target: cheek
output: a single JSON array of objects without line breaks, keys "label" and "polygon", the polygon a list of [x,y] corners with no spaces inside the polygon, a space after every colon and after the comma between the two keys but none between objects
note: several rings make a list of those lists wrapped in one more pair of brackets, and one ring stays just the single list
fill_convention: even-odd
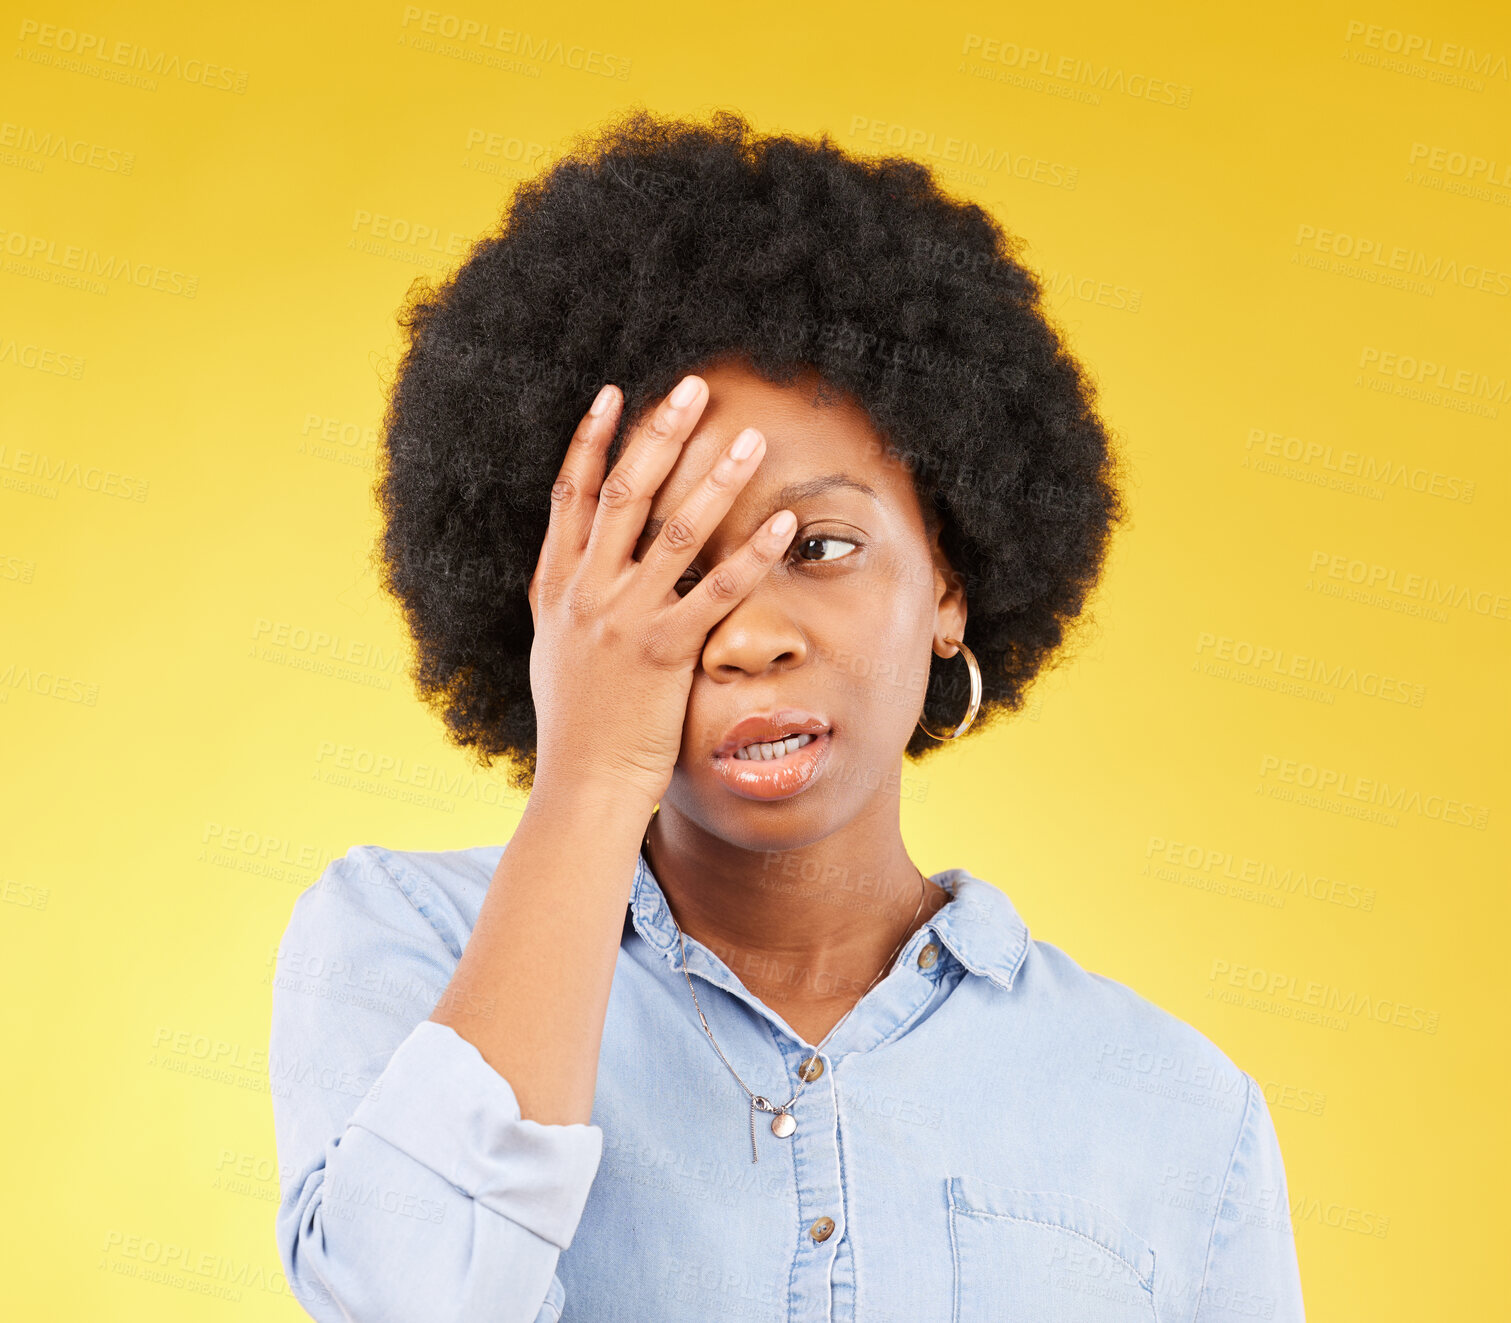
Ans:
[{"label": "cheek", "polygon": [[923,703],[932,652],[932,614],[927,596],[891,580],[868,585],[851,600],[827,612],[817,641],[826,684],[833,686],[841,700],[837,706],[851,716],[851,734],[883,747],[904,743]]}]

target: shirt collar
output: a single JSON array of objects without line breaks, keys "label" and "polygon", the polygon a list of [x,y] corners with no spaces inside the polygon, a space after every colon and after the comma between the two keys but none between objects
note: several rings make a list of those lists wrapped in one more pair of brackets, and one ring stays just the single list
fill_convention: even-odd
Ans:
[{"label": "shirt collar", "polygon": [[[930,929],[965,968],[1009,991],[1028,951],[1029,931],[1005,892],[961,867],[934,874],[930,879],[953,895],[918,931]],[[637,855],[636,871],[627,914],[637,933],[652,947],[674,960],[678,943],[676,926],[664,895],[642,852]],[[916,933],[909,945],[920,942]]]}]

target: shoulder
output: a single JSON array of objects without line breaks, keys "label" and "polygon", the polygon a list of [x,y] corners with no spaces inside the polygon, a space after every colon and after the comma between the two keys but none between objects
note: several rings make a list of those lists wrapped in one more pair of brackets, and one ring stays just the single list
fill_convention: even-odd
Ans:
[{"label": "shoulder", "polygon": [[1119,980],[1088,970],[1056,944],[1032,938],[1020,972],[1018,1007],[1030,1024],[1024,1056],[1040,1065],[1011,1061],[1032,1097],[1037,1124],[1075,1137],[1067,1163],[1083,1161],[1095,1172],[1102,1199],[1158,1243],[1183,1247],[1173,1274],[1188,1285],[1198,1280],[1210,1235],[1228,1225],[1218,1217],[1241,1217],[1245,1226],[1283,1227],[1286,1217],[1284,1166],[1265,1094],[1258,1080],[1201,1030]]},{"label": "shoulder", "polygon": [[1215,1112],[1242,1113],[1247,1104],[1248,1076],[1208,1035],[1123,982],[1085,968],[1061,947],[1041,939],[1031,939],[1021,973],[1024,996],[1050,1018],[1057,1038],[1076,1045],[1083,1059],[1094,1064],[1094,1080],[1197,1105],[1208,1103]]},{"label": "shoulder", "polygon": [[486,892],[503,851],[503,844],[440,851],[410,850],[361,843],[329,862],[319,879],[296,898],[290,923],[290,932],[341,934],[350,940],[358,935],[353,928],[398,941],[408,936],[442,944],[454,960],[459,960],[477,919]]},{"label": "shoulder", "polygon": [[1251,1153],[1253,1170],[1278,1168],[1273,1130],[1263,1092],[1257,1080],[1201,1030],[1116,979],[1090,971],[1053,943],[1034,939],[1021,968],[1020,1005],[1032,1025],[1027,1048],[1044,1066],[1029,1069],[1047,1126],[1068,1120],[1098,1164],[1123,1175],[1106,1177],[1120,1203],[1154,1225],[1163,1225],[1185,1239],[1210,1224],[1234,1171]]},{"label": "shoulder", "polygon": [[1108,1198],[1127,1220],[1146,1229],[1152,1243],[1175,1248],[1163,1271],[1165,1298],[1185,1311],[1223,1291],[1269,1304],[1268,1317],[1302,1318],[1285,1165],[1273,1116],[1262,1083],[1199,1029],[1119,981],[1087,970],[1052,943],[1036,942],[1024,969],[1048,996],[1063,996],[1064,1012],[1056,1021],[1080,1082],[1066,1102],[1081,1110],[1086,1132],[1102,1131],[1089,1145],[1111,1175],[1103,1179]]},{"label": "shoulder", "polygon": [[1202,1031],[1121,981],[1087,969],[1059,945],[1033,936],[1005,890],[962,869],[951,878],[958,899],[940,911],[939,932],[958,958],[977,976],[973,1012],[993,1017],[994,1027],[983,1043],[982,1067],[999,1072],[1004,1084],[1063,1114],[1117,1116],[1119,1129],[1133,1143],[1140,1136],[1158,1145],[1175,1134],[1196,1143],[1228,1148],[1256,1104],[1257,1083]]},{"label": "shoulder", "polygon": [[1054,1055],[1061,1057],[1072,1044],[1082,1057],[1088,1052],[1101,1065],[1202,1079],[1214,1074],[1242,1074],[1229,1057],[1202,1032],[1123,982],[1088,969],[1059,945],[1034,936],[1004,889],[961,868],[946,875],[957,899],[940,911],[939,929],[946,943],[970,970],[985,977],[1002,995],[999,1002],[1022,1034],[1059,1044]]},{"label": "shoulder", "polygon": [[1116,1027],[1132,1032],[1140,1043],[1183,1047],[1191,1051],[1227,1060],[1219,1047],[1197,1029],[1128,984],[1087,968],[1061,946],[1040,938],[1031,938],[1022,976],[1035,992],[1056,997],[1065,1013],[1093,1028]]},{"label": "shoulder", "polygon": [[962,868],[942,875],[955,893],[955,900],[939,912],[937,927],[945,942],[968,969],[984,977],[1014,1028],[1013,1040],[1049,1048],[1051,1057],[1063,1062],[1070,1051],[1083,1063],[1088,1057],[1102,1067],[1203,1082],[1222,1076],[1242,1088],[1238,1066],[1204,1033],[1124,983],[1086,968],[1062,947],[1033,935],[1005,889]]}]

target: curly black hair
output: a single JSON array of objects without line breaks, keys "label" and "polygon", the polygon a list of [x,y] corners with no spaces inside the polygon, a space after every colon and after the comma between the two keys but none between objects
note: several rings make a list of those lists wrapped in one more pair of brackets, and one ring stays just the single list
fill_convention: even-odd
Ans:
[{"label": "curly black hair", "polygon": [[[732,356],[779,386],[812,369],[860,405],[893,456],[909,467],[928,526],[966,583],[967,643],[980,662],[984,691],[974,731],[1021,707],[1029,684],[1049,664],[1100,575],[1113,525],[1125,515],[1108,430],[1097,415],[1095,387],[1046,316],[1039,279],[1017,259],[1022,244],[979,206],[947,195],[924,164],[902,157],[854,158],[831,141],[757,134],[739,113],[718,111],[705,122],[664,118],[637,106],[597,132],[580,135],[557,162],[519,186],[503,219],[436,288],[417,279],[398,318],[407,334],[385,416],[376,495],[384,521],[378,550],[383,587],[399,601],[418,650],[414,678],[420,697],[440,712],[455,745],[473,748],[481,766],[506,755],[514,789],[534,785],[536,724],[528,667],[534,629],[526,591],[550,520],[550,492],[574,429],[602,383],[614,382],[626,396],[610,468],[635,420],[688,372]],[[932,668],[923,715],[938,730],[958,723],[967,701],[964,662],[955,657]],[[904,752],[916,762],[939,745],[918,728]]]}]

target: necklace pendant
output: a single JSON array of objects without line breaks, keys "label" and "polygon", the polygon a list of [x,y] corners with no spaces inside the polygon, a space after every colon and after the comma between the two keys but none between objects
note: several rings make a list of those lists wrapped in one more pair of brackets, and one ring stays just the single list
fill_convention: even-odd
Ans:
[{"label": "necklace pendant", "polygon": [[776,1136],[784,1138],[791,1136],[796,1131],[796,1121],[793,1115],[783,1109],[779,1109],[771,1121],[771,1130]]}]

